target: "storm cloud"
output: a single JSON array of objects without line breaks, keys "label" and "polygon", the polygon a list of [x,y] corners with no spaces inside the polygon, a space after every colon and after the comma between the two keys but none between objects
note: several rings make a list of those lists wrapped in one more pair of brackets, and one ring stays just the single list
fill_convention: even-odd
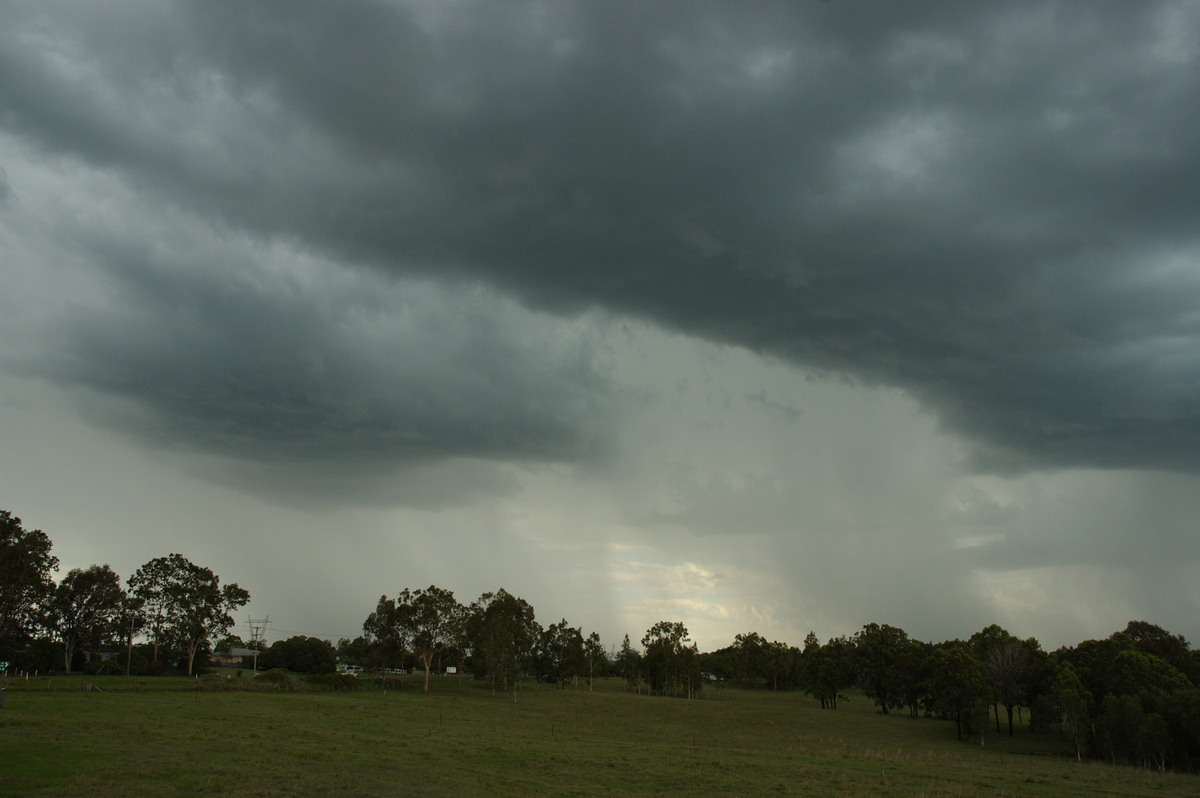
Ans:
[{"label": "storm cloud", "polygon": [[[1188,3],[874,4],[852,2],[682,3],[292,2],[34,3],[0,3],[0,246],[6,248],[2,367],[71,393],[84,417],[159,448],[218,458],[248,482],[328,501],[420,502],[378,475],[493,464],[492,476],[466,479],[461,495],[504,494],[520,469],[574,468],[613,480],[655,429],[630,415],[700,388],[656,384],[653,349],[656,334],[747,354],[793,374],[708,388],[701,405],[812,430],[824,399],[794,386],[856,385],[910,402],[870,411],[954,440],[956,478],[1019,480],[1070,469],[1177,474],[1188,485],[1200,468],[1200,68],[1200,10]],[[808,466],[784,456],[790,474],[706,474],[698,452],[685,481],[687,501],[650,501],[629,482],[626,509],[644,523],[692,529],[748,523],[777,536],[798,511],[789,481]],[[979,540],[963,551],[938,538],[953,563],[976,553],[1003,570],[1063,559],[1057,544],[1008,517],[995,530],[963,518],[998,500],[990,494],[958,503],[913,487],[929,505],[898,525],[947,524]],[[1122,541],[1129,524],[1114,523],[1100,538]]]}]

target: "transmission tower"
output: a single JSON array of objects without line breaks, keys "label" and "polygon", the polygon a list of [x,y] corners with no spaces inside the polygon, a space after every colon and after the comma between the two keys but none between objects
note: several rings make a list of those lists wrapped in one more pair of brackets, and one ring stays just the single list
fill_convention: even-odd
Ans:
[{"label": "transmission tower", "polygon": [[259,651],[259,645],[264,640],[266,627],[269,625],[269,616],[259,620],[248,619],[247,623],[250,633],[250,646],[254,652],[254,659],[253,670],[256,675],[257,669],[257,658]]}]

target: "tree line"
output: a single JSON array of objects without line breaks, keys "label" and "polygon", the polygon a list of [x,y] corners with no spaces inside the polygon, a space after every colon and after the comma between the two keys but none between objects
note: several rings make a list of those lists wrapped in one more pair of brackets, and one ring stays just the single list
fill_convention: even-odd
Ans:
[{"label": "tree line", "polygon": [[135,637],[148,641],[137,655],[138,674],[164,672],[170,663],[190,675],[196,671],[197,661],[209,652],[212,639],[227,632],[234,624],[232,613],[249,602],[250,594],[235,583],[222,585],[213,570],[194,564],[178,553],[152,559],[139,568],[123,586],[118,574],[107,564],[70,569],[57,584],[50,575],[59,568],[49,537],[41,530],[26,530],[17,516],[0,509],[0,657],[14,668],[29,671],[57,670],[55,660],[67,674],[86,661],[96,667],[101,650],[123,642],[126,652],[125,673],[134,673]]},{"label": "tree line", "polygon": [[565,687],[576,682],[591,687],[596,679],[616,674],[627,679],[633,688],[664,696],[695,696],[702,684],[699,651],[682,623],[662,621],[650,629],[642,639],[643,651],[633,649],[626,634],[620,654],[611,657],[596,632],[586,634],[563,619],[544,628],[536,620],[534,608],[525,600],[501,588],[465,605],[458,602],[451,591],[434,586],[422,589],[404,589],[392,599],[384,594],[363,623],[363,636],[338,641],[338,656],[384,672],[403,668],[410,663],[425,674],[424,688],[427,692],[435,658],[442,668],[449,665],[487,683],[494,692],[514,690],[524,677]]},{"label": "tree line", "polygon": [[1062,737],[1072,743],[1077,758],[1090,757],[1160,769],[1200,770],[1200,651],[1192,650],[1186,638],[1144,621],[1130,621],[1122,631],[1046,653],[1035,638],[1021,639],[993,624],[966,639],[932,643],[911,639],[903,629],[870,622],[854,635],[831,638],[823,644],[811,632],[800,649],[750,633],[737,636],[732,645],[701,657],[707,672],[773,689],[799,689],[814,697],[824,708],[835,709],[852,689],[871,699],[882,714],[903,710],[911,717],[934,716],[953,720],[958,738],[982,738],[991,731],[1015,735],[1014,716],[1027,712],[1032,733]]},{"label": "tree line", "polygon": [[[737,635],[728,647],[701,654],[682,621],[660,621],[645,632],[637,649],[626,634],[619,648],[606,649],[597,633],[586,634],[563,619],[542,628],[530,603],[501,588],[464,605],[448,589],[432,586],[382,596],[364,620],[361,635],[333,643],[304,635],[278,641],[261,651],[260,666],[312,673],[333,672],[339,662],[378,671],[382,677],[398,669],[422,672],[426,692],[431,674],[452,667],[486,683],[493,692],[514,691],[526,677],[559,685],[592,685],[597,678],[621,677],[630,690],[659,696],[694,697],[708,684],[726,682],[765,689],[802,691],[832,712],[853,693],[868,697],[883,715],[901,711],[911,717],[939,717],[953,722],[958,739],[982,739],[989,733],[1014,735],[1017,730],[1069,740],[1076,755],[1160,769],[1200,770],[1200,655],[1184,638],[1145,621],[1132,621],[1120,632],[1046,653],[1035,638],[1022,639],[993,624],[963,640],[923,642],[888,624],[868,623],[854,634],[821,641],[811,631],[799,648],[752,632]],[[119,642],[126,648],[125,672],[160,673],[173,658],[181,672],[196,673],[213,650],[245,644],[229,633],[233,611],[249,602],[249,593],[175,553],[141,566],[124,587],[109,565],[70,570],[56,585],[50,575],[59,565],[43,532],[24,530],[19,519],[0,510],[0,659],[48,670],[51,650],[67,673],[82,655]]]}]

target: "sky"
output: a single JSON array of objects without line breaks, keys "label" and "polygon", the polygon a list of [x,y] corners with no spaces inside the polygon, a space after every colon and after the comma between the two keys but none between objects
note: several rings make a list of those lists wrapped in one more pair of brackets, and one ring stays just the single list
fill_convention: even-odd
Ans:
[{"label": "sky", "polygon": [[1200,641],[1200,4],[1185,2],[881,3],[852,0],[764,2],[293,2],[0,0],[0,505],[51,537],[62,570],[107,562],[124,578],[148,560],[176,551],[252,593],[237,622],[269,618],[267,637],[354,638],[381,595],[436,584],[466,603],[501,587],[531,602],[543,626],[563,619],[615,647],[661,620],[682,621],[701,650],[716,650],[747,631],[796,645],[887,622],[924,641],[964,638],[994,622],[1049,649],[1107,635],[1140,618]]}]

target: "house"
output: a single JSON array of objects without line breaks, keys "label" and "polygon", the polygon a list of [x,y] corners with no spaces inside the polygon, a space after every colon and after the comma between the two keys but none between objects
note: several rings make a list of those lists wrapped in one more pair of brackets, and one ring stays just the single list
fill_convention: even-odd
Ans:
[{"label": "house", "polygon": [[256,654],[262,653],[253,649],[233,647],[227,650],[214,652],[211,656],[211,662],[213,666],[220,667],[240,667],[253,663]]}]

